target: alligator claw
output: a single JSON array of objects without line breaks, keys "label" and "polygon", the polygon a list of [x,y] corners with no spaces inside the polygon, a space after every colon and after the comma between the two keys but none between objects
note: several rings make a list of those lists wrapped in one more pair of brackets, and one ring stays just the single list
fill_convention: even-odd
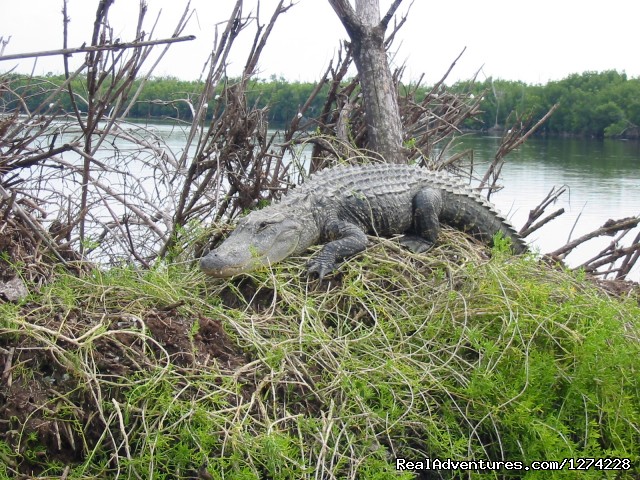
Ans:
[{"label": "alligator claw", "polygon": [[335,269],[335,265],[329,265],[316,260],[311,259],[307,264],[307,275],[310,277],[315,274],[319,281],[323,279],[325,275],[331,272]]},{"label": "alligator claw", "polygon": [[400,244],[407,248],[414,253],[424,253],[430,250],[434,247],[434,243],[427,240],[421,237],[413,235],[406,235],[399,239]]}]

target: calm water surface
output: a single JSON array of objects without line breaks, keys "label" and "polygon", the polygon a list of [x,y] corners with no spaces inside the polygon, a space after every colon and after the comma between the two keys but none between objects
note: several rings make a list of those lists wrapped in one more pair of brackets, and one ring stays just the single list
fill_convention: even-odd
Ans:
[{"label": "calm water surface", "polygon": [[[609,219],[640,215],[640,143],[617,140],[605,140],[550,138],[534,138],[507,157],[502,172],[502,190],[492,196],[492,200],[518,229],[526,222],[530,210],[539,204],[553,186],[567,185],[569,189],[556,203],[547,208],[548,213],[564,207],[565,213],[529,236],[527,240],[540,248],[540,252],[550,252],[563,245],[570,239],[574,239],[597,228]],[[468,136],[460,139],[460,145],[456,148],[474,148],[474,161],[491,161],[498,147],[500,139],[496,137],[480,136]],[[569,264],[575,266],[591,258],[610,243],[612,237],[601,237],[590,241],[567,258]],[[633,272],[636,279],[640,276],[637,267]]]}]

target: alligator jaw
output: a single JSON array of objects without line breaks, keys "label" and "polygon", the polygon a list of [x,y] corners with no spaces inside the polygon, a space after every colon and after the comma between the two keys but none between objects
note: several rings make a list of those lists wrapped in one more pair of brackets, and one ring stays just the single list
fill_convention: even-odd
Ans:
[{"label": "alligator jaw", "polygon": [[263,263],[258,259],[249,257],[246,262],[231,264],[227,261],[229,260],[215,250],[200,259],[200,269],[206,274],[213,277],[220,278],[230,277],[235,275],[252,271],[259,267]]},{"label": "alligator jaw", "polygon": [[252,212],[240,221],[238,226],[226,240],[217,248],[204,257],[200,259],[200,268],[204,273],[214,277],[228,277],[253,271],[263,266],[268,266],[278,262],[295,253],[303,251],[315,242],[315,238],[306,239],[309,228],[299,221],[283,215],[268,207],[260,211]]},{"label": "alligator jaw", "polygon": [[230,237],[231,243],[224,243],[218,248],[212,251],[200,260],[200,268],[204,273],[213,277],[221,278],[234,276],[238,274],[250,272],[264,266],[268,266],[284,259],[294,252],[297,246],[297,242],[286,245],[283,244],[277,245],[278,249],[270,250],[261,249],[254,245],[250,244],[244,245],[239,245]]}]

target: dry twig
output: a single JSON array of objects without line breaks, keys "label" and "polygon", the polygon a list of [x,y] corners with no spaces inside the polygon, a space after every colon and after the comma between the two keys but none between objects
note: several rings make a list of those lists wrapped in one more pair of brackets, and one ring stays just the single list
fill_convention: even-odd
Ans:
[{"label": "dry twig", "polygon": [[534,222],[543,215],[546,209],[550,204],[555,203],[560,196],[567,191],[568,187],[566,186],[562,186],[558,189],[554,186],[540,204],[530,211],[528,219],[519,232],[522,237],[526,237],[560,215],[564,213],[564,208],[561,208],[550,214],[541,220],[534,224]]},{"label": "dry twig", "polygon": [[489,199],[492,192],[498,190],[497,184],[504,161],[504,157],[524,143],[530,136],[534,134],[559,106],[559,104],[554,104],[544,116],[531,127],[532,119],[531,115],[524,117],[517,115],[511,127],[507,129],[499,147],[492,162],[487,169],[478,187],[479,189],[488,188],[487,193],[487,199]]},{"label": "dry twig", "polygon": [[62,55],[68,56],[78,53],[83,53],[109,51],[115,51],[133,48],[137,48],[195,40],[195,35],[189,35],[181,37],[155,40],[127,42],[123,43],[117,42],[112,44],[89,46],[84,46],[73,48],[68,48],[53,50],[25,53],[0,56],[0,61],[12,60],[39,57]]}]

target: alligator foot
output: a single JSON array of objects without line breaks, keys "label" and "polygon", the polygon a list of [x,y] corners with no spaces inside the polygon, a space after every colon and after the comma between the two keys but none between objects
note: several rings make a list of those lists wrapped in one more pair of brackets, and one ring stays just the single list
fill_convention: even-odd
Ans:
[{"label": "alligator foot", "polygon": [[307,264],[307,275],[311,278],[314,274],[317,276],[318,280],[322,280],[326,274],[331,273],[336,267],[335,263],[330,263],[324,262],[316,258],[311,258]]},{"label": "alligator foot", "polygon": [[413,235],[406,235],[400,238],[400,244],[407,248],[414,253],[424,253],[428,251],[434,247],[434,243],[427,240],[421,237]]}]

